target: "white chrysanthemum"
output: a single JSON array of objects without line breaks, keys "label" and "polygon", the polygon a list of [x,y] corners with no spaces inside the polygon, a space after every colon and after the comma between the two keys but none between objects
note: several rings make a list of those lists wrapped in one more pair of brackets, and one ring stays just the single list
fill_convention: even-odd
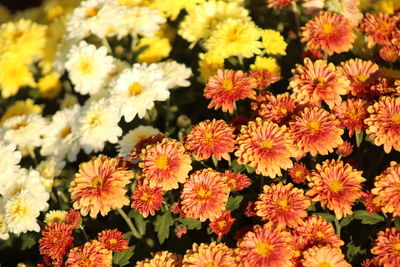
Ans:
[{"label": "white chrysanthemum", "polygon": [[75,161],[80,149],[79,138],[79,127],[78,123],[80,116],[80,107],[77,103],[75,106],[71,108],[58,111],[53,115],[52,120],[50,124],[47,128],[45,134],[44,132],[43,144],[41,148],[41,154],[44,156],[51,156],[61,160],[65,159],[65,156],[71,162]]},{"label": "white chrysanthemum", "polygon": [[137,114],[140,119],[144,117],[147,110],[151,109],[154,105],[154,101],[164,101],[169,98],[168,82],[164,77],[164,73],[162,69],[155,64],[148,65],[146,64],[135,64],[132,68],[126,69],[116,78],[115,85],[111,91],[111,102],[121,107],[121,115],[123,115],[126,122],[132,121]]},{"label": "white chrysanthemum", "polygon": [[49,159],[49,160],[40,161],[42,162],[37,166],[36,170],[38,171],[40,176],[40,180],[44,187],[47,192],[50,192],[52,188],[54,180],[54,178],[60,175],[63,167],[65,166],[65,161],[58,161],[53,159]]},{"label": "white chrysanthemum", "polygon": [[68,54],[72,47],[73,46],[78,44],[79,43],[79,39],[74,38],[70,38],[66,35],[64,35],[61,41],[58,43],[56,52],[53,64],[53,68],[61,75],[65,72],[65,63],[68,59]]},{"label": "white chrysanthemum", "polygon": [[0,196],[0,239],[5,240],[7,240],[9,237],[8,229],[7,224],[5,220],[5,216],[4,211],[6,202]]},{"label": "white chrysanthemum", "polygon": [[7,144],[2,141],[0,141],[0,156],[1,154],[0,163],[0,174],[1,172],[0,180],[0,184],[2,183],[3,175],[3,174],[8,173],[14,173],[21,167],[18,165],[22,157],[21,152],[17,150],[16,149],[16,145],[14,144]]},{"label": "white chrysanthemum", "polygon": [[3,124],[3,128],[4,140],[10,143],[15,144],[19,146],[28,146],[28,145],[36,147],[41,145],[42,143],[41,135],[44,133],[47,122],[41,115],[37,114],[31,114],[27,115],[14,116],[7,120]]},{"label": "white chrysanthemum", "polygon": [[118,137],[122,135],[122,129],[118,125],[120,118],[120,114],[116,105],[110,105],[108,101],[104,99],[102,99],[97,102],[91,101],[85,105],[82,111],[82,116],[79,121],[80,127],[80,142],[82,147],[86,153],[101,151],[104,148],[105,142],[116,143],[118,142]]},{"label": "white chrysanthemum", "polygon": [[190,83],[188,80],[192,74],[191,68],[187,68],[185,64],[181,64],[175,61],[168,61],[166,62],[162,62],[157,64],[164,70],[164,75],[168,81],[168,88],[170,89],[178,87],[186,87],[190,85]]},{"label": "white chrysanthemum", "polygon": [[147,7],[130,7],[129,14],[129,25],[131,25],[131,33],[136,35],[140,35],[148,37],[152,37],[156,31],[160,30],[160,25],[165,23],[166,20],[161,14],[158,10],[151,9]]},{"label": "white chrysanthemum", "polygon": [[33,195],[31,191],[25,190],[21,192],[8,199],[5,205],[5,219],[9,232],[16,234],[25,233],[28,231],[32,231],[39,232],[41,227],[37,224],[37,218],[40,214],[40,210],[38,207],[36,198]]},{"label": "white chrysanthemum", "polygon": [[68,60],[65,64],[65,68],[69,71],[69,77],[75,86],[74,90],[82,94],[94,94],[98,92],[101,87],[105,86],[108,76],[108,74],[114,71],[113,57],[107,55],[107,48],[102,46],[98,48],[91,44],[86,43],[85,41],[81,41],[78,45],[73,46],[68,54]]},{"label": "white chrysanthemum", "polygon": [[129,131],[118,143],[117,145],[117,149],[119,153],[119,156],[126,157],[127,157],[138,142],[142,139],[159,133],[161,132],[157,129],[151,126],[145,126],[141,125],[134,129]]}]

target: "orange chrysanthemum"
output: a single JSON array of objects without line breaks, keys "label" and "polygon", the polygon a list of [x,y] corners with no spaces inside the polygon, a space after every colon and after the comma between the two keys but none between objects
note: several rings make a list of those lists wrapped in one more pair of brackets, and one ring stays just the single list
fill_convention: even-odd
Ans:
[{"label": "orange chrysanthemum", "polygon": [[246,233],[241,240],[239,240],[237,244],[238,250],[238,256],[244,265],[245,266],[262,266],[266,267],[285,266],[291,266],[291,259],[294,255],[294,248],[292,242],[292,238],[291,234],[280,227],[275,227],[271,222],[264,225],[263,227],[256,225],[253,230]]},{"label": "orange chrysanthemum", "polygon": [[396,162],[392,161],[389,167],[380,175],[375,178],[374,188],[370,191],[376,196],[374,201],[377,205],[381,206],[383,211],[386,212],[391,213],[395,216],[399,216],[400,214],[400,164]]},{"label": "orange chrysanthemum", "polygon": [[80,227],[82,222],[82,218],[79,212],[80,211],[73,210],[75,209],[70,209],[66,217],[65,224],[69,225],[72,229]]},{"label": "orange chrysanthemum", "polygon": [[390,45],[391,46],[386,46],[382,47],[379,51],[379,55],[384,61],[391,62],[396,62],[400,55],[400,49],[399,47]]},{"label": "orange chrysanthemum", "polygon": [[361,187],[363,186],[360,184],[366,180],[361,176],[362,172],[354,169],[348,164],[344,164],[341,160],[326,160],[322,164],[317,164],[309,179],[309,187],[312,189],[305,194],[313,198],[313,201],[320,201],[322,207],[326,206],[335,213],[337,219],[340,219],[345,216],[352,213],[352,206],[356,200],[360,198],[362,194]]},{"label": "orange chrysanthemum", "polygon": [[336,152],[339,155],[345,157],[350,155],[353,151],[353,146],[350,142],[346,141],[345,141],[337,147]]},{"label": "orange chrysanthemum", "polygon": [[268,8],[274,8],[279,9],[291,4],[293,2],[297,0],[265,0]]},{"label": "orange chrysanthemum", "polygon": [[379,204],[377,200],[375,199],[376,197],[371,191],[367,190],[364,193],[364,194],[361,199],[361,200],[366,208],[367,212],[372,215],[372,214],[380,212],[382,208]]},{"label": "orange chrysanthemum", "polygon": [[386,228],[386,230],[378,233],[375,246],[371,249],[371,253],[377,255],[376,258],[380,265],[382,265],[385,267],[396,267],[400,266],[400,231],[393,227],[394,228]]},{"label": "orange chrysanthemum", "polygon": [[187,218],[188,217],[199,219],[203,222],[209,218],[211,222],[221,216],[228,198],[227,194],[229,190],[228,186],[226,185],[226,181],[222,174],[211,169],[202,169],[190,175],[190,178],[185,182],[181,197],[182,210]]},{"label": "orange chrysanthemum", "polygon": [[340,127],[345,127],[348,129],[350,138],[355,132],[360,132],[366,130],[366,125],[364,121],[369,115],[367,109],[370,103],[369,101],[363,99],[357,98],[351,98],[344,101],[337,105],[333,108],[333,112],[340,122]]},{"label": "orange chrysanthemum", "polygon": [[377,43],[383,46],[391,44],[391,39],[392,33],[395,28],[395,20],[390,15],[382,13],[377,14],[373,14],[367,13],[360,23],[360,28],[361,32],[367,35],[368,46],[371,47]]},{"label": "orange chrysanthemum", "polygon": [[62,259],[69,249],[73,246],[72,228],[64,223],[53,223],[50,225],[46,226],[42,233],[42,237],[39,241],[40,247],[40,254],[47,256],[53,259]]},{"label": "orange chrysanthemum", "polygon": [[288,173],[291,178],[293,182],[303,184],[305,184],[307,178],[310,173],[306,166],[302,163],[295,163],[292,168],[288,170]]},{"label": "orange chrysanthemum", "polygon": [[199,245],[194,243],[191,250],[188,250],[183,258],[182,267],[204,267],[208,266],[229,267],[236,266],[235,256],[232,249],[231,249],[222,243],[213,242],[209,244],[202,243]]},{"label": "orange chrysanthemum", "polygon": [[130,248],[127,246],[128,240],[124,239],[123,235],[119,230],[115,229],[112,230],[105,230],[99,233],[98,234],[98,240],[109,250],[111,250],[115,252],[121,252]]},{"label": "orange chrysanthemum", "polygon": [[369,82],[368,82],[372,75],[376,74],[379,69],[378,65],[370,61],[366,61],[356,58],[358,59],[351,59],[345,62],[342,62],[338,69],[346,78],[350,80],[351,89],[350,92],[353,96],[364,97],[368,95],[369,86]]},{"label": "orange chrysanthemum", "polygon": [[137,184],[135,190],[132,195],[132,202],[131,207],[139,212],[145,219],[150,213],[153,217],[155,215],[155,211],[159,210],[162,204],[163,198],[163,192],[161,188],[156,186],[157,187],[150,187],[146,181],[140,180]]},{"label": "orange chrysanthemum", "polygon": [[154,254],[152,258],[148,258],[142,261],[136,263],[135,267],[181,267],[182,265],[182,258],[181,256],[174,253],[172,253],[168,251],[161,251],[154,253]]},{"label": "orange chrysanthemum", "polygon": [[238,157],[237,161],[241,164],[247,164],[253,168],[255,168],[255,173],[274,178],[282,175],[281,169],[285,170],[292,167],[293,164],[290,158],[294,153],[292,145],[292,142],[288,136],[286,129],[286,126],[280,126],[270,121],[264,121],[260,118],[258,118],[254,121],[250,121],[247,126],[242,126],[241,131],[237,138],[238,148],[234,155]]},{"label": "orange chrysanthemum", "polygon": [[204,160],[209,158],[213,156],[220,161],[222,157],[223,158],[229,161],[230,157],[228,153],[233,152],[235,144],[235,139],[234,132],[235,128],[229,125],[223,120],[217,120],[213,119],[212,121],[208,120],[201,122],[193,128],[186,138],[185,143],[185,147],[187,151],[191,153],[195,156],[197,160]]},{"label": "orange chrysanthemum", "polygon": [[378,146],[383,144],[385,153],[390,153],[393,147],[396,151],[400,151],[400,98],[388,97],[382,97],[378,102],[373,105],[368,107],[368,112],[370,113],[370,117],[365,120],[365,122],[368,126],[365,133],[370,134],[370,138],[374,140],[374,144]]},{"label": "orange chrysanthemum", "polygon": [[308,104],[320,106],[323,100],[331,109],[335,104],[339,104],[342,100],[341,95],[345,95],[351,90],[350,81],[340,72],[336,68],[332,63],[329,63],[325,60],[317,60],[313,63],[309,58],[305,58],[303,66],[296,63],[296,68],[292,70],[293,76],[290,80],[289,87],[293,89],[293,95],[297,101],[298,101],[302,104]]},{"label": "orange chrysanthemum", "polygon": [[265,89],[270,85],[280,80],[281,78],[279,75],[263,69],[259,69],[261,70],[256,70],[250,71],[249,75],[254,78],[257,82],[257,88],[260,89]]},{"label": "orange chrysanthemum", "polygon": [[295,140],[296,145],[300,151],[305,153],[309,152],[312,156],[316,156],[317,154],[326,155],[343,142],[341,135],[345,132],[339,126],[340,123],[334,115],[321,108],[315,107],[311,108],[306,108],[289,123],[290,127],[289,130],[292,140]]},{"label": "orange chrysanthemum", "polygon": [[90,217],[95,218],[99,212],[104,216],[108,214],[111,209],[121,208],[123,206],[129,204],[129,199],[124,195],[127,191],[125,187],[133,176],[133,172],[128,170],[120,165],[120,160],[117,158],[111,158],[101,155],[87,162],[80,164],[79,170],[71,184],[70,191],[74,209],[80,209],[81,214],[85,216],[90,213]]},{"label": "orange chrysanthemum", "polygon": [[222,112],[228,112],[233,113],[234,109],[234,105],[235,101],[248,98],[254,99],[256,94],[254,90],[257,86],[257,81],[252,77],[246,74],[241,71],[229,70],[219,70],[215,76],[210,77],[208,81],[204,90],[204,95],[207,99],[211,99],[211,101],[207,108],[213,108],[217,109],[222,108]]},{"label": "orange chrysanthemum", "polygon": [[364,267],[380,267],[381,265],[379,263],[377,258],[376,257],[371,259],[365,259],[362,263],[361,261],[361,266]]},{"label": "orange chrysanthemum", "polygon": [[142,174],[145,180],[148,181],[150,187],[160,187],[164,190],[169,190],[178,188],[180,183],[184,182],[188,176],[189,171],[192,169],[191,164],[191,159],[189,155],[185,153],[185,149],[181,143],[175,140],[165,139],[161,142],[147,147],[142,152],[141,156],[142,162],[139,163],[139,167],[142,168]]},{"label": "orange chrysanthemum", "polygon": [[138,142],[134,147],[131,152],[129,156],[129,160],[131,161],[135,161],[138,157],[139,158],[142,151],[144,149],[149,145],[152,145],[161,142],[165,137],[163,133],[159,133],[148,137],[141,138]]},{"label": "orange chrysanthemum", "polygon": [[112,267],[112,252],[104,247],[102,243],[96,240],[90,241],[92,242],[87,242],[82,246],[71,249],[68,255],[68,258],[65,264],[66,267]]},{"label": "orange chrysanthemum", "polygon": [[305,251],[304,251],[303,255],[302,266],[307,267],[333,266],[336,267],[352,267],[345,259],[345,257],[340,249],[328,246],[319,247],[315,246]]},{"label": "orange chrysanthemum", "polygon": [[284,185],[280,182],[278,184],[264,185],[263,189],[263,193],[258,195],[258,201],[255,202],[257,215],[265,220],[268,220],[282,225],[283,226],[295,227],[302,223],[302,219],[307,216],[307,209],[310,204],[310,200],[304,196],[304,191],[295,187],[291,183]]},{"label": "orange chrysanthemum", "polygon": [[329,12],[322,12],[306,23],[305,27],[302,27],[302,42],[307,42],[307,47],[310,49],[317,49],[326,50],[329,54],[347,52],[353,47],[353,43],[355,39],[355,35],[352,31],[352,27],[351,22],[342,15]]},{"label": "orange chrysanthemum", "polygon": [[255,202],[249,201],[247,204],[245,212],[245,216],[249,217],[253,217],[257,216],[255,208]]},{"label": "orange chrysanthemum", "polygon": [[236,219],[231,217],[231,212],[230,210],[228,211],[224,211],[220,217],[210,223],[209,225],[213,233],[217,234],[219,239],[221,239],[224,235],[228,234],[230,230],[232,225],[235,221]]},{"label": "orange chrysanthemum", "polygon": [[244,174],[240,173],[236,173],[236,174],[229,170],[226,170],[224,174],[226,181],[227,184],[231,191],[239,191],[244,189],[251,185],[251,181],[250,181],[249,177]]}]

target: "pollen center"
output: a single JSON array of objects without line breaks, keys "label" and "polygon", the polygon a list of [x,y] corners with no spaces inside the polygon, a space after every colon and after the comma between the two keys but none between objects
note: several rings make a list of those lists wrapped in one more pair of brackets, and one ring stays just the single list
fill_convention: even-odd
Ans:
[{"label": "pollen center", "polygon": [[287,210],[288,208],[288,201],[285,199],[278,201],[278,204],[282,210]]},{"label": "pollen center", "polygon": [[234,86],[233,85],[233,81],[230,79],[224,79],[222,82],[222,83],[221,87],[225,90],[228,91],[232,91]]},{"label": "pollen center", "polygon": [[226,221],[222,221],[224,220],[218,222],[218,226],[221,228],[224,228],[226,225]]},{"label": "pollen center", "polygon": [[101,122],[100,118],[97,114],[93,114],[95,115],[90,116],[88,120],[88,124],[92,127],[94,127],[99,126]]},{"label": "pollen center", "polygon": [[288,109],[282,108],[280,110],[283,115],[286,115],[288,111],[286,110]]},{"label": "pollen center", "polygon": [[163,154],[161,155],[156,159],[155,164],[158,169],[165,170],[168,168],[168,159],[167,155]]},{"label": "pollen center", "polygon": [[131,84],[128,89],[131,94],[137,96],[135,95],[139,95],[142,91],[143,87],[140,83],[137,82],[135,82]]},{"label": "pollen center", "polygon": [[356,75],[355,80],[359,83],[363,83],[370,77],[364,74],[358,74],[360,75]]},{"label": "pollen center", "polygon": [[267,140],[262,141],[261,146],[262,148],[266,149],[270,149],[274,146],[273,145],[272,141],[267,139]]},{"label": "pollen center", "polygon": [[60,132],[60,136],[62,139],[66,137],[70,132],[71,134],[71,129],[70,127],[67,127],[63,128]]},{"label": "pollen center", "polygon": [[203,265],[206,267],[218,267],[219,265],[214,262],[207,262]]},{"label": "pollen center", "polygon": [[391,120],[396,124],[400,124],[400,113],[396,113],[392,115]]},{"label": "pollen center", "polygon": [[337,193],[343,189],[343,187],[341,183],[338,179],[335,179],[331,181],[329,185],[330,190],[334,193]]},{"label": "pollen center", "polygon": [[19,122],[11,127],[13,130],[19,130],[19,129],[24,127],[27,126],[27,122],[23,121],[21,122]]},{"label": "pollen center", "polygon": [[202,187],[201,187],[198,192],[197,195],[202,198],[209,198],[211,195],[211,191],[206,190]]},{"label": "pollen center", "polygon": [[317,237],[320,238],[324,238],[325,236],[321,231],[317,231],[316,234]]},{"label": "pollen center", "polygon": [[82,72],[82,73],[87,75],[92,73],[94,68],[93,69],[93,65],[87,60],[82,60],[80,63],[79,67]]},{"label": "pollen center", "polygon": [[10,213],[11,214],[15,216],[20,216],[22,217],[27,215],[28,211],[27,206],[23,205],[21,204],[23,203],[17,203],[11,208]]},{"label": "pollen center", "polygon": [[143,201],[148,201],[150,199],[150,195],[146,193],[143,193],[143,194],[140,199]]},{"label": "pollen center", "polygon": [[256,253],[262,257],[267,257],[270,253],[273,248],[273,246],[266,242],[261,242],[256,244]]},{"label": "pollen center", "polygon": [[98,188],[102,187],[104,180],[105,179],[99,176],[96,176],[92,178],[91,181],[92,187],[97,188]]},{"label": "pollen center", "polygon": [[314,120],[312,120],[309,124],[309,126],[308,124],[309,130],[311,135],[315,135],[319,130],[320,129],[320,125],[319,122],[318,122]]},{"label": "pollen center", "polygon": [[334,26],[330,23],[324,23],[322,26],[322,32],[327,35],[329,35],[333,33],[334,31]]},{"label": "pollen center", "polygon": [[85,14],[85,18],[89,18],[93,17],[97,15],[100,9],[96,6],[94,7],[92,7],[87,10]]},{"label": "pollen center", "polygon": [[112,239],[109,239],[109,243],[112,244],[116,244],[117,242],[118,241],[114,238],[110,238]]}]

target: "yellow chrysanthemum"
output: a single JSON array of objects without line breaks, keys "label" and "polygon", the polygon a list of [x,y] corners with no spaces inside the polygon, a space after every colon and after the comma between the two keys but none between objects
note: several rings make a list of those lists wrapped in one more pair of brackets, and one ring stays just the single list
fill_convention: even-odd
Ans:
[{"label": "yellow chrysanthemum", "polygon": [[63,210],[51,210],[46,214],[44,222],[48,225],[54,223],[64,223],[66,219],[68,212]]},{"label": "yellow chrysanthemum", "polygon": [[38,88],[41,96],[45,98],[54,98],[59,95],[60,91],[61,91],[62,87],[60,80],[60,76],[57,72],[53,72],[46,75],[39,79],[38,84]]},{"label": "yellow chrysanthemum", "polygon": [[0,123],[0,125],[5,121],[10,118],[15,116],[26,115],[33,113],[38,114],[42,113],[43,109],[43,105],[36,105],[33,100],[28,98],[29,99],[16,101],[13,105],[8,107],[6,111],[1,118]]},{"label": "yellow chrysanthemum", "polygon": [[202,2],[202,0],[190,0],[192,1],[184,0],[153,0],[153,1],[150,6],[152,8],[160,10],[165,16],[165,17],[169,18],[173,21],[175,21],[179,14],[183,9],[187,9],[194,6],[197,3]]},{"label": "yellow chrysanthemum", "polygon": [[138,45],[136,46],[135,50],[140,50],[138,49],[144,48],[143,52],[140,53],[137,58],[137,61],[141,63],[143,62],[152,63],[157,62],[169,56],[169,54],[172,49],[168,38],[163,38],[156,36],[152,37],[144,37],[140,40]]},{"label": "yellow chrysanthemum", "polygon": [[250,65],[250,69],[253,70],[266,70],[270,72],[275,74],[280,75],[281,71],[279,64],[278,64],[276,59],[271,57],[265,57],[257,56],[255,59],[255,60],[254,64]]},{"label": "yellow chrysanthemum", "polygon": [[224,58],[222,58],[219,54],[215,53],[207,52],[209,53],[202,53],[198,56],[200,57],[199,66],[200,77],[204,82],[208,80],[209,77],[214,75],[216,74],[218,69],[223,69],[224,67]]},{"label": "yellow chrysanthemum", "polygon": [[269,29],[267,29],[262,31],[262,44],[266,52],[266,53],[276,55],[286,55],[286,51],[287,44],[284,40],[283,36],[277,31]]},{"label": "yellow chrysanthemum", "polygon": [[398,10],[400,7],[400,2],[397,0],[382,0],[374,2],[373,3],[373,9],[377,12],[375,13],[380,13],[380,12],[391,15],[394,14],[395,10]]}]

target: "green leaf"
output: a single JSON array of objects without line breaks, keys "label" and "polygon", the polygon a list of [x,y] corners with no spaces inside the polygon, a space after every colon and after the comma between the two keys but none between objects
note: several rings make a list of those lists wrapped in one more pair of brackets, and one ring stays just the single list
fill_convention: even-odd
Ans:
[{"label": "green leaf", "polygon": [[157,234],[160,244],[164,243],[165,240],[169,237],[170,233],[170,228],[174,223],[174,221],[171,213],[168,209],[164,214],[156,216],[156,220],[154,222],[155,230]]},{"label": "green leaf", "polygon": [[134,246],[131,246],[129,249],[121,252],[115,252],[113,256],[113,264],[115,264],[119,266],[124,266],[130,264],[130,259],[133,255]]},{"label": "green leaf", "polygon": [[353,219],[354,218],[350,215],[349,215],[345,217],[340,221],[340,227],[342,228],[348,225]]},{"label": "green leaf", "polygon": [[328,222],[333,222],[335,220],[335,216],[331,214],[327,213],[323,213],[317,212],[318,213],[313,213],[313,215],[322,217],[324,219]]},{"label": "green leaf", "polygon": [[202,227],[202,225],[200,221],[195,219],[183,217],[180,217],[176,219],[176,220],[186,226],[188,230],[194,230],[192,229],[200,230]]},{"label": "green leaf", "polygon": [[400,217],[398,216],[396,216],[394,222],[394,226],[395,224],[396,229],[400,231]]},{"label": "green leaf", "polygon": [[230,196],[228,201],[226,205],[226,209],[228,210],[232,210],[232,211],[239,208],[240,206],[241,201],[243,200],[243,196],[239,195],[234,197],[232,196]]},{"label": "green leaf", "polygon": [[241,172],[245,170],[245,166],[240,164],[238,164],[238,161],[237,163],[236,159],[232,161],[231,164],[232,171],[235,173]]},{"label": "green leaf", "polygon": [[128,215],[128,217],[133,218],[135,223],[135,225],[138,231],[142,236],[145,235],[146,229],[146,222],[143,217],[140,213],[134,210],[131,210]]},{"label": "green leaf", "polygon": [[375,213],[376,214],[370,214],[365,210],[359,210],[354,212],[353,217],[354,219],[361,220],[362,225],[363,224],[367,224],[372,225],[385,221],[384,217],[381,216]]},{"label": "green leaf", "polygon": [[255,169],[250,166],[246,164],[245,167],[245,168],[248,174],[249,173],[250,174],[254,172]]},{"label": "green leaf", "polygon": [[37,243],[35,239],[32,235],[28,234],[25,234],[21,236],[21,239],[22,243],[21,250],[31,249],[30,248]]},{"label": "green leaf", "polygon": [[352,240],[346,244],[346,249],[347,247],[346,254],[346,258],[350,261],[352,261],[353,258],[358,255],[366,255],[367,251],[367,249],[362,247],[361,245],[356,245]]}]

